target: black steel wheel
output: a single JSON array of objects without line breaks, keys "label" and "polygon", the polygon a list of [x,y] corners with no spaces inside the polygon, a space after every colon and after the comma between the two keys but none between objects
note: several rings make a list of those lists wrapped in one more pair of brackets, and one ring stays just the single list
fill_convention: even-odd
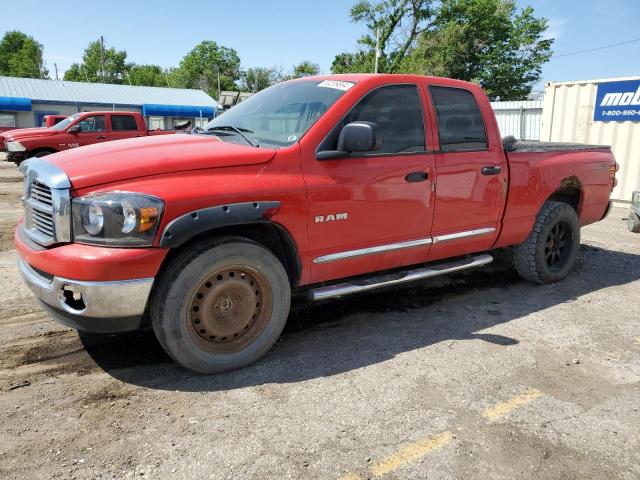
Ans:
[{"label": "black steel wheel", "polygon": [[514,247],[513,252],[515,267],[521,277],[534,282],[543,284],[556,282],[565,278],[573,267],[575,263],[580,243],[580,228],[576,211],[569,204],[553,201],[549,201],[544,204],[537,217],[532,230],[530,234],[524,242]]}]

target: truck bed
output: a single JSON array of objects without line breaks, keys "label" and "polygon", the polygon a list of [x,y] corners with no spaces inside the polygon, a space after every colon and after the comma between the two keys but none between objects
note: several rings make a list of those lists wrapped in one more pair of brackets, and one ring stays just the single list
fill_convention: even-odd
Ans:
[{"label": "truck bed", "polygon": [[599,149],[610,149],[611,147],[607,145],[594,145],[577,143],[559,142],[526,141],[522,140],[516,140],[507,136],[504,140],[505,147],[508,152],[550,152],[573,151],[577,151]]}]

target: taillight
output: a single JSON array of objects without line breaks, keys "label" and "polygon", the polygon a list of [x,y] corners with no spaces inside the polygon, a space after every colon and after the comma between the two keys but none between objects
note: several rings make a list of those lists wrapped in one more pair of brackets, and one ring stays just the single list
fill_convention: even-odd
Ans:
[{"label": "taillight", "polygon": [[613,187],[611,188],[615,188],[617,185],[617,179],[615,175],[619,170],[620,166],[616,160],[612,166],[611,164],[609,171],[610,179],[612,182]]}]

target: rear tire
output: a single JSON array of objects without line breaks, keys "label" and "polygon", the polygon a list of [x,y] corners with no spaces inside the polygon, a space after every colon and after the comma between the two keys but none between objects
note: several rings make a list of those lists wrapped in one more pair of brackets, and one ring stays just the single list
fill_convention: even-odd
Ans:
[{"label": "rear tire", "polygon": [[288,275],[280,262],[269,250],[256,243],[240,237],[227,237],[201,242],[177,255],[166,267],[158,280],[151,306],[152,325],[158,340],[170,356],[183,367],[201,373],[216,373],[241,367],[251,363],[263,356],[279,338],[288,317],[291,293]]},{"label": "rear tire", "polygon": [[578,218],[574,209],[567,204],[554,201],[547,201],[539,212],[532,230],[527,239],[522,243],[514,247],[513,252],[515,268],[522,278],[536,283],[547,284],[559,281],[566,277],[575,264],[580,242],[580,230]]},{"label": "rear tire", "polygon": [[628,230],[631,232],[636,233],[640,233],[640,218],[635,212],[631,211],[630,211],[628,219]]}]

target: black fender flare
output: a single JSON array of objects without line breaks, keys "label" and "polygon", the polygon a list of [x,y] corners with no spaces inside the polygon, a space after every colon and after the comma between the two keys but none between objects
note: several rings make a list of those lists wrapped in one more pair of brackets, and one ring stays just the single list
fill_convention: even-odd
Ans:
[{"label": "black fender flare", "polygon": [[198,235],[217,228],[235,225],[254,223],[268,219],[280,205],[280,201],[255,201],[220,205],[196,210],[177,217],[167,224],[160,238],[160,247],[167,248],[173,248],[178,247],[192,238]]}]

